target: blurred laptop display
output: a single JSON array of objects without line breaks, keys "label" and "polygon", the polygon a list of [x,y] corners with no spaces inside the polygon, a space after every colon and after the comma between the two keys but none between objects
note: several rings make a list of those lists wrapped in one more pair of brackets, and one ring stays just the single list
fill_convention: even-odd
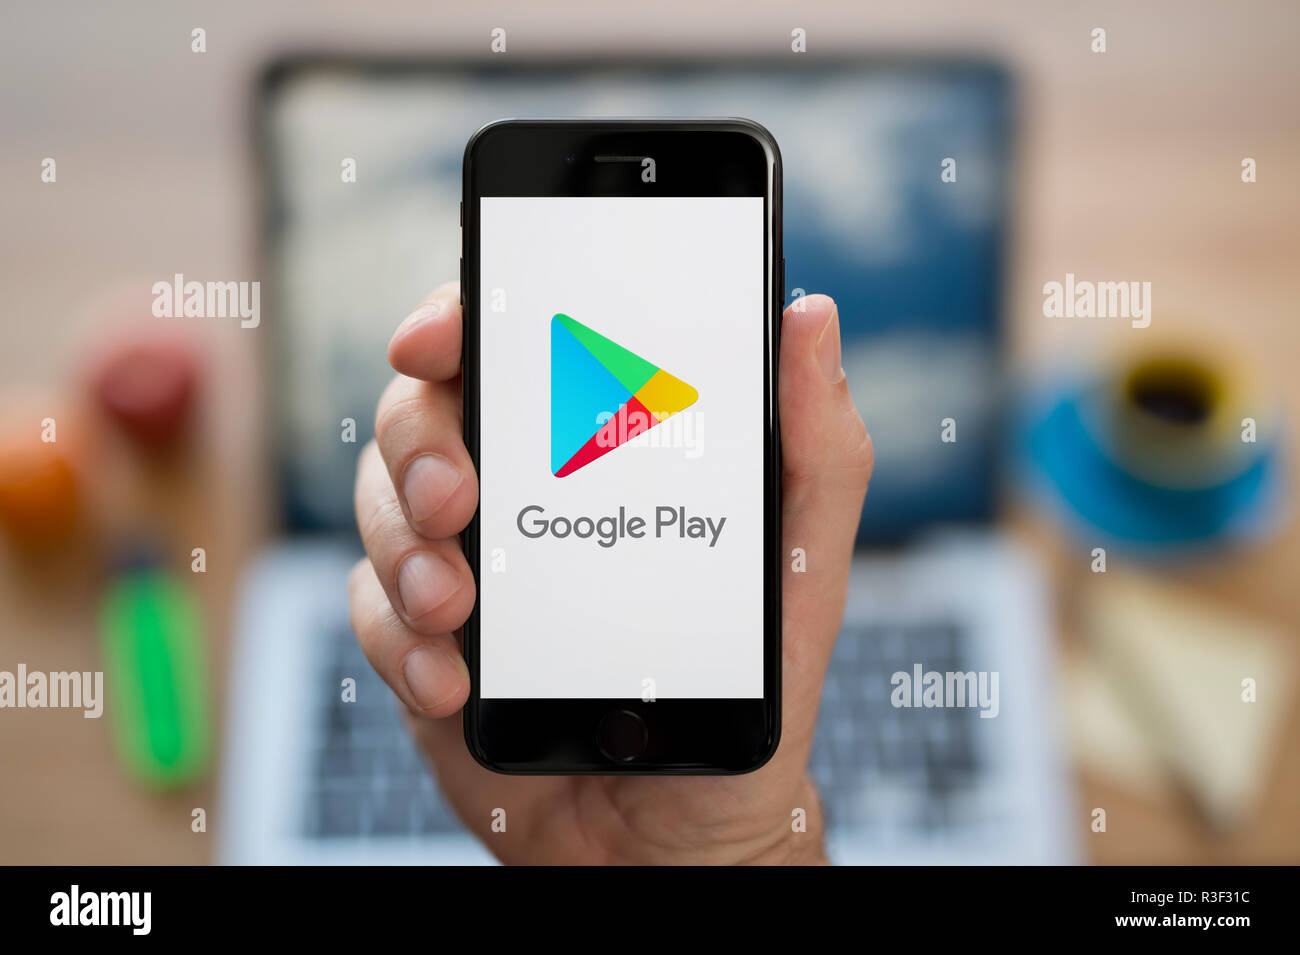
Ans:
[{"label": "blurred laptop display", "polygon": [[[224,859],[229,862],[484,861],[488,855],[465,834],[401,729],[390,692],[370,669],[349,630],[342,578],[361,551],[352,526],[352,482],[358,448],[369,438],[377,397],[390,376],[385,345],[396,323],[434,286],[458,275],[460,177],[463,146],[477,127],[501,117],[745,115],[770,128],[783,151],[788,302],[803,291],[832,293],[844,324],[844,363],[854,396],[875,441],[877,464],[861,525],[846,622],[828,676],[811,765],[828,812],[833,858],[839,861],[1071,862],[1061,822],[1067,810],[1055,742],[1043,590],[1029,565],[994,529],[999,447],[1000,294],[1013,116],[1009,81],[991,64],[941,60],[778,67],[772,64],[529,66],[450,66],[296,59],[270,71],[259,99],[268,324],[275,341],[276,450],[288,540],[249,572],[240,611],[226,794],[229,807]],[[922,672],[994,674],[1000,693],[995,717],[976,708],[909,708],[891,702],[893,674]],[[357,680],[357,702],[341,702],[340,682]],[[956,421],[958,441],[941,440],[944,419]],[[356,444],[339,439],[348,419],[356,424]],[[343,181],[346,160],[355,161],[355,182]]]}]

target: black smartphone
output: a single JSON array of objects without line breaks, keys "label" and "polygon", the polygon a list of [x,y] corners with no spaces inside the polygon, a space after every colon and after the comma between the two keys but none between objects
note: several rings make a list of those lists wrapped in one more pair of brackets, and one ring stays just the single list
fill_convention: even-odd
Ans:
[{"label": "black smartphone", "polygon": [[780,733],[780,478],[776,372],[784,277],[781,238],[781,162],[777,145],[765,128],[744,119],[683,120],[505,120],[480,128],[466,146],[463,171],[462,258],[464,437],[480,477],[480,507],[463,540],[479,588],[476,606],[462,633],[473,689],[463,717],[467,745],[479,763],[498,772],[546,774],[742,773],[758,768],[774,754]]}]

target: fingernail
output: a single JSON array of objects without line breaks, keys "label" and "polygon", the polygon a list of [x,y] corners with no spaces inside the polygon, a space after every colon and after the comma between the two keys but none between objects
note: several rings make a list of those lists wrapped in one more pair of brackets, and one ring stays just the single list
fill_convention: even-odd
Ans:
[{"label": "fingernail", "polygon": [[833,306],[830,316],[820,335],[816,346],[817,358],[826,380],[833,384],[842,381],[845,376],[841,360],[841,346],[838,316],[838,306]]},{"label": "fingernail", "polygon": [[410,652],[403,663],[403,675],[411,696],[418,706],[426,710],[438,707],[458,691],[458,668],[447,652],[439,647],[420,646]]},{"label": "fingernail", "polygon": [[398,327],[394,334],[394,338],[407,333],[419,326],[437,317],[445,307],[441,301],[433,301],[422,305],[406,317]]},{"label": "fingernail", "polygon": [[414,458],[408,465],[403,476],[403,493],[411,521],[420,522],[432,516],[451,495],[462,481],[463,475],[449,460],[439,454],[427,453]]},{"label": "fingernail", "polygon": [[450,564],[435,554],[427,551],[419,551],[404,559],[397,572],[397,587],[406,617],[410,620],[416,620],[440,606],[461,587],[460,577]]}]

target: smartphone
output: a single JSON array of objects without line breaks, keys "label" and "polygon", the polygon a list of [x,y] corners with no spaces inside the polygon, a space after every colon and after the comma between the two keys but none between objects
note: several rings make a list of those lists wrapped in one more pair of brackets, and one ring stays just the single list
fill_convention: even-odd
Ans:
[{"label": "smartphone", "polygon": [[463,541],[478,586],[477,603],[462,635],[473,691],[463,714],[466,743],[479,763],[498,772],[536,774],[732,774],[755,770],[774,754],[780,733],[780,476],[776,373],[784,275],[781,240],[781,163],[777,144],[763,127],[744,119],[683,120],[505,120],[481,128],[466,146],[463,171],[462,258],[464,437],[480,478],[480,505]]}]

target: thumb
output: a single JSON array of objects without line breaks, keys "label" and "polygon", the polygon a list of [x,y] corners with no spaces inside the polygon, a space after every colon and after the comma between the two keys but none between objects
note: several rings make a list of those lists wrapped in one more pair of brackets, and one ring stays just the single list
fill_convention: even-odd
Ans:
[{"label": "thumb", "polygon": [[784,313],[781,327],[779,393],[782,454],[784,566],[783,577],[783,749],[794,759],[804,760],[811,742],[824,673],[842,620],[849,567],[855,536],[873,462],[872,443],[852,399],[841,363],[839,316],[834,300],[824,295],[810,295],[793,303]]}]

